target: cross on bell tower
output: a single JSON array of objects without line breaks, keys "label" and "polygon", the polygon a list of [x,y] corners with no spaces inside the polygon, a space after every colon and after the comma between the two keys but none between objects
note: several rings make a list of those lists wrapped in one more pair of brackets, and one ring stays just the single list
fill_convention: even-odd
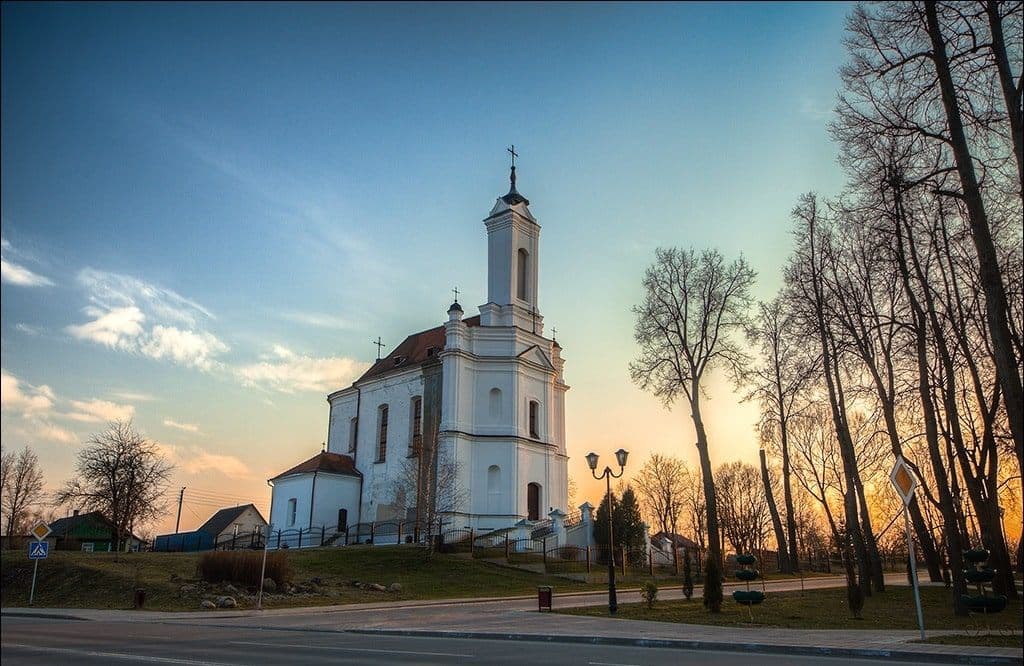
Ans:
[{"label": "cross on bell tower", "polygon": [[378,336],[377,340],[371,343],[377,346],[377,361],[381,360],[381,351],[384,345],[381,340],[381,336]]}]

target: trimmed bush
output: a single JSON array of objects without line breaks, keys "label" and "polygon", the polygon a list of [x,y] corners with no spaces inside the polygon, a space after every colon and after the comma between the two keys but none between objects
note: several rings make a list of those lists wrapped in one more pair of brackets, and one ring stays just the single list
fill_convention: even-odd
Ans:
[{"label": "trimmed bush", "polygon": [[[204,580],[212,583],[229,582],[258,587],[261,581],[260,575],[263,561],[263,551],[211,551],[201,555],[197,567],[198,575]],[[291,580],[291,569],[287,554],[279,551],[267,554],[265,577],[270,578],[280,587]]]},{"label": "trimmed bush", "polygon": [[648,608],[653,608],[657,598],[658,592],[658,585],[652,580],[648,580],[642,584],[640,589],[642,597]]},{"label": "trimmed bush", "polygon": [[692,575],[690,553],[688,548],[684,550],[683,573],[683,580],[682,591],[686,599],[691,600],[694,588],[694,581]]},{"label": "trimmed bush", "polygon": [[705,577],[703,600],[703,604],[711,613],[720,613],[723,599],[723,592],[722,565],[718,553],[713,551],[709,550],[707,555]]}]

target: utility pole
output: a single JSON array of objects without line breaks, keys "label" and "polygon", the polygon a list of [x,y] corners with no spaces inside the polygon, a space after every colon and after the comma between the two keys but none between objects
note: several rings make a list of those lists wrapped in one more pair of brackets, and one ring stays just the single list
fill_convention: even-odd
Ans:
[{"label": "utility pole", "polygon": [[183,501],[183,497],[186,487],[181,487],[179,494],[179,498],[178,505],[176,522],[175,533],[179,533],[180,519]]}]

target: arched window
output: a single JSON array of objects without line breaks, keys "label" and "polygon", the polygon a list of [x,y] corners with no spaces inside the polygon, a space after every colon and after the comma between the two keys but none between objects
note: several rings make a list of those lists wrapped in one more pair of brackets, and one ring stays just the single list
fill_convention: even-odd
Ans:
[{"label": "arched window", "polygon": [[416,396],[412,398],[411,405],[412,412],[411,417],[412,428],[409,451],[410,455],[419,455],[422,444],[422,396]]},{"label": "arched window", "polygon": [[387,405],[382,405],[379,409],[379,424],[378,428],[379,432],[378,441],[378,453],[376,463],[384,462],[386,458],[387,447],[388,413],[389,410]]},{"label": "arched window", "polygon": [[528,272],[529,258],[528,253],[524,248],[519,248],[517,255],[517,295],[520,300],[528,300]]},{"label": "arched window", "polygon": [[527,519],[533,521],[540,520],[541,492],[541,486],[536,483],[530,483],[527,487],[527,510],[528,514]]},{"label": "arched window", "polygon": [[353,417],[350,421],[349,440],[348,452],[353,453],[356,451],[357,437],[357,431],[358,419]]},{"label": "arched window", "polygon": [[528,417],[529,431],[529,436],[534,439],[539,439],[539,402],[530,400],[529,405]]},{"label": "arched window", "polygon": [[502,393],[501,389],[495,387],[490,390],[489,395],[489,416],[492,422],[496,422],[500,420],[502,416]]},{"label": "arched window", "polygon": [[488,467],[487,476],[487,501],[488,513],[495,513],[499,512],[501,493],[501,476],[500,467],[496,465],[492,465]]}]

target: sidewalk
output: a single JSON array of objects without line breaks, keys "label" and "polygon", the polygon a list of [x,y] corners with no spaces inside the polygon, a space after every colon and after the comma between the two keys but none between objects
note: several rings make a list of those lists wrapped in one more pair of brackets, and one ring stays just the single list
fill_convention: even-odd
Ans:
[{"label": "sidewalk", "polygon": [[[57,616],[76,619],[255,628],[271,630],[497,639],[633,645],[682,649],[875,658],[890,660],[927,660],[939,663],[1024,664],[1020,651],[1010,648],[917,644],[908,642],[918,638],[917,631],[803,630],[768,628],[735,628],[538,613],[535,596],[510,598],[418,601],[259,611],[177,613],[62,609],[3,609],[3,615]],[[554,607],[606,604],[606,592],[556,595]],[[638,591],[620,591],[620,604],[639,601]],[[793,581],[779,581],[769,585],[769,589],[791,589]],[[954,630],[927,631],[928,636],[962,633]],[[676,598],[682,594],[674,587],[665,598]],[[836,581],[821,580],[817,586],[837,586]]]}]

